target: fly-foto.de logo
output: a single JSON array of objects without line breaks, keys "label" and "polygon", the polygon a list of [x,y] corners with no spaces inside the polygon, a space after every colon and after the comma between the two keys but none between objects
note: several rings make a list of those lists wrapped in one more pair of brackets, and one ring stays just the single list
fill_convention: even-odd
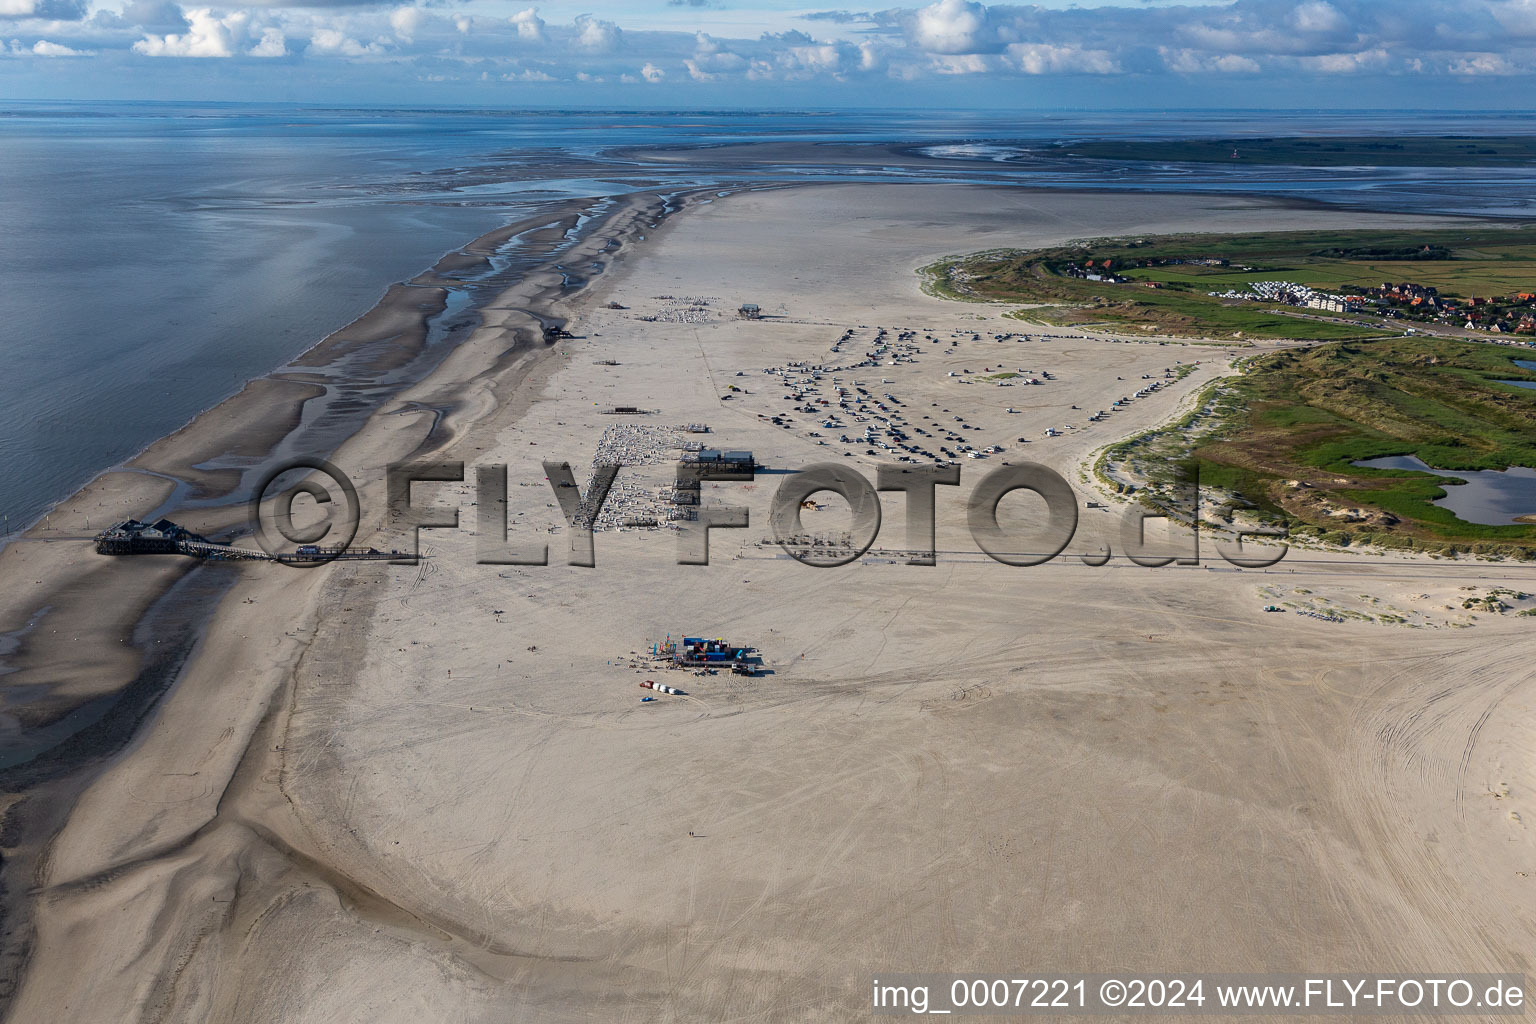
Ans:
[{"label": "fly-foto.de logo", "polygon": [[[774,542],[800,563],[822,568],[846,565],[870,552],[882,530],[881,492],[901,494],[905,515],[904,561],[919,566],[937,565],[936,533],[939,503],[949,488],[961,488],[961,467],[950,463],[926,466],[878,465],[873,482],[858,469],[829,461],[782,475],[767,513]],[[1012,566],[1040,565],[1064,555],[1078,532],[1080,500],[1066,480],[1048,466],[1028,462],[992,468],[964,497],[964,521],[975,547],[999,563]],[[250,503],[251,531],[267,555],[286,564],[312,567],[347,555],[361,516],[356,488],[343,472],[325,460],[300,458],[267,472]],[[389,465],[386,474],[386,514],[383,532],[391,562],[413,565],[418,559],[421,529],[461,529],[461,508],[445,501],[438,485],[465,482],[467,465],[460,461],[418,461]],[[1199,565],[1201,490],[1193,470],[1174,484],[1160,508],[1131,504],[1121,515],[1118,552],[1139,566]],[[755,478],[755,467],[678,462],[674,493],[682,503],[674,520],[677,565],[708,565],[711,531],[749,528],[752,511],[744,504],[699,501],[700,485],[707,480],[721,487]],[[496,464],[475,467],[475,561],[481,565],[550,565],[549,542],[509,528],[508,467]],[[569,546],[562,559],[571,566],[596,567],[595,527],[623,465],[599,462],[583,489],[568,462],[545,461],[541,465],[562,517]],[[1239,568],[1264,568],[1279,562],[1288,551],[1283,527],[1236,528],[1214,546],[1221,559]],[[801,513],[823,494],[838,495],[850,511],[848,526],[834,534],[818,534],[806,528]],[[1033,515],[999,517],[1002,500],[1016,491],[1032,494]],[[1157,547],[1147,542],[1147,521],[1169,519],[1174,540]],[[1097,542],[1092,550],[1070,555],[1089,565],[1105,565],[1114,554],[1109,543]],[[296,522],[295,501],[307,495],[321,515],[301,527]],[[297,471],[308,471],[294,483],[278,488],[278,479]],[[1262,547],[1244,546],[1244,538],[1264,538]]]}]

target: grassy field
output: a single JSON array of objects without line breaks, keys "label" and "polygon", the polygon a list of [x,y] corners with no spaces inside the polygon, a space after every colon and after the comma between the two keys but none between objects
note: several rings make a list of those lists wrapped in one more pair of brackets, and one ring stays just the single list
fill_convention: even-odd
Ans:
[{"label": "grassy field", "polygon": [[1094,327],[1118,331],[1225,340],[1262,339],[1336,340],[1376,337],[1384,332],[1371,328],[1337,324],[1284,311],[1283,306],[1253,303],[1224,303],[1192,289],[1144,289],[1134,285],[1110,285],[1057,276],[1031,261],[1005,254],[996,256],[981,255],[924,268],[928,290],[954,299],[1030,303],[1032,308],[1016,312],[1018,318],[1065,326]]},{"label": "grassy field", "polygon": [[1066,143],[1040,151],[1043,155],[1136,161],[1249,163],[1312,166],[1455,166],[1506,165],[1536,163],[1536,136],[1464,137],[1457,136],[1383,137],[1339,137],[1327,138],[1297,138],[1293,137],[1174,140],[1106,140]]},{"label": "grassy field", "polygon": [[[1460,231],[1335,233],[1309,232],[1230,236],[1179,236],[1155,239],[1158,255],[1187,258],[1220,255],[1237,265],[1226,267],[1178,266],[1128,269],[1122,272],[1136,279],[1186,283],[1206,291],[1239,288],[1253,281],[1282,278],[1325,289],[1346,286],[1375,287],[1387,281],[1408,281],[1438,288],[1441,292],[1462,297],[1501,295],[1536,289],[1536,231],[1515,228],[1477,229]],[[1363,255],[1347,259],[1331,254],[1340,250],[1409,249],[1427,245],[1446,251],[1448,259],[1381,259]],[[1148,247],[1126,245],[1104,253],[1133,259]]]},{"label": "grassy field", "polygon": [[[1263,510],[1338,543],[1365,538],[1381,545],[1498,552],[1536,558],[1536,525],[1488,526],[1464,522],[1429,502],[1444,495],[1445,480],[1423,473],[1358,468],[1353,462],[1385,455],[1416,455],[1431,467],[1456,470],[1501,469],[1514,465],[1536,467],[1536,393],[1498,382],[1509,379],[1536,381],[1536,372],[1514,365],[1521,351],[1469,342],[1421,338],[1398,338],[1370,342],[1338,343],[1268,355],[1254,360],[1244,375],[1223,385],[1224,426],[1192,447],[1203,484],[1234,490]],[[1352,523],[1334,513],[1357,506],[1368,513]]]},{"label": "grassy field", "polygon": [[[1333,322],[1318,313],[1275,304],[1213,298],[1208,292],[1243,291],[1255,280],[1285,280],[1327,290],[1408,281],[1437,288],[1447,297],[1484,297],[1536,290],[1536,230],[1478,227],[1464,230],[1419,232],[1290,232],[1236,235],[1203,234],[1087,240],[1044,250],[993,250],[923,268],[931,291],[957,298],[1050,305],[1025,311],[1025,317],[1065,325],[1102,325],[1108,328],[1217,338],[1349,340],[1384,336],[1374,328]],[[1130,283],[1111,284],[1064,276],[1068,264],[1110,259],[1115,273],[1130,278]],[[1196,259],[1226,260],[1224,267],[1165,262]]]}]

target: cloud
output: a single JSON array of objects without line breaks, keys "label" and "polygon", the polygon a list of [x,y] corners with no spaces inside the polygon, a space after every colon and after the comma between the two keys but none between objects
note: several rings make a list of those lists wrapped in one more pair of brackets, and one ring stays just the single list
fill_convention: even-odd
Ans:
[{"label": "cloud", "polygon": [[1234,54],[1210,54],[1187,49],[1174,50],[1164,47],[1158,51],[1167,69],[1181,74],[1200,73],[1253,73],[1261,70],[1261,65],[1251,57]]},{"label": "cloud", "polygon": [[1378,48],[1366,51],[1350,53],[1338,53],[1314,55],[1298,58],[1298,63],[1306,69],[1327,74],[1350,73],[1368,69],[1384,67],[1390,58],[1385,49]]},{"label": "cloud", "polygon": [[534,42],[543,42],[546,38],[544,32],[546,23],[538,15],[536,8],[530,7],[515,14],[509,20],[510,24],[514,26],[519,39]]},{"label": "cloud", "polygon": [[1032,44],[1010,44],[1005,51],[1008,59],[1027,75],[1066,73],[1115,74],[1121,67],[1107,51],[1100,49],[1085,49],[1074,44],[1063,45],[1036,43]]},{"label": "cloud", "polygon": [[1453,75],[1507,75],[1519,73],[1520,70],[1502,55],[1491,53],[1479,53],[1468,55],[1451,63],[1448,69]]},{"label": "cloud", "polygon": [[946,75],[960,75],[983,74],[994,69],[987,56],[979,54],[937,54],[932,56],[929,66],[936,73]]},{"label": "cloud", "polygon": [[30,51],[36,55],[46,57],[75,57],[94,56],[96,51],[79,50],[46,40],[37,40]]},{"label": "cloud", "polygon": [[837,46],[829,44],[791,47],[787,55],[795,68],[814,74],[824,73],[835,74],[841,70],[843,62],[842,54]]},{"label": "cloud", "polygon": [[[7,55],[33,56],[36,41],[82,53],[130,50],[144,57],[285,58],[295,67],[307,60],[399,67],[396,80],[527,81],[546,75],[560,82],[660,81],[709,101],[758,82],[822,83],[823,96],[836,103],[836,82],[951,80],[948,90],[976,89],[973,81],[1121,75],[1136,103],[1166,80],[1241,77],[1306,86],[1346,75],[1409,83],[1419,79],[1529,75],[1536,64],[1536,0],[1159,0],[1129,5],[1120,0],[1007,0],[906,0],[903,6],[859,11],[819,9],[796,14],[762,0],[681,0],[691,29],[633,28],[623,15],[608,20],[590,13],[548,23],[528,0],[498,10],[454,0],[244,0],[240,8],[195,7],[184,12],[173,0],[0,0],[0,19],[21,22],[4,38],[19,37]],[[773,31],[750,36],[726,30],[771,8],[781,16]],[[1241,84],[1243,103],[1259,95],[1251,82]],[[719,6],[732,8],[730,17],[705,13]],[[879,94],[867,83],[860,100]],[[607,11],[628,10],[611,0]],[[538,56],[533,72],[523,62]]]},{"label": "cloud", "polygon": [[574,23],[577,33],[576,42],[578,46],[585,50],[596,53],[608,53],[618,48],[621,37],[621,30],[614,22],[597,19],[587,15],[581,15],[576,18]]},{"label": "cloud", "polygon": [[260,40],[246,52],[248,56],[262,58],[274,58],[287,56],[288,52],[285,39],[280,29],[270,27],[263,30]]},{"label": "cloud", "polygon": [[827,10],[810,12],[796,15],[803,20],[818,21],[825,21],[841,24],[872,23],[876,17],[874,13],[842,10]]},{"label": "cloud", "polygon": [[0,19],[7,20],[32,18],[59,21],[78,21],[85,17],[86,9],[86,0],[0,0]]},{"label": "cloud", "polygon": [[796,29],[775,33],[763,33],[759,42],[768,43],[776,43],[792,45],[804,45],[813,44],[816,40],[808,34]]},{"label": "cloud", "polygon": [[180,7],[171,0],[135,0],[123,8],[116,21],[120,24],[165,32],[183,32],[189,27]]},{"label": "cloud", "polygon": [[1209,58],[1210,69],[1222,73],[1255,73],[1261,71],[1261,65],[1253,59],[1247,56],[1231,54],[1216,55]]},{"label": "cloud", "polygon": [[310,39],[308,51],[320,54],[356,57],[382,52],[383,48],[374,43],[364,44],[337,28],[324,27],[315,29]]},{"label": "cloud", "polygon": [[727,48],[725,44],[701,31],[695,35],[695,47],[693,57],[684,61],[691,78],[697,81],[716,81],[728,74],[741,71],[749,65],[747,59],[740,54]]},{"label": "cloud", "polygon": [[910,33],[913,43],[924,51],[940,54],[963,54],[979,52],[990,44],[988,9],[983,5],[972,0],[939,0],[915,12]]},{"label": "cloud", "polygon": [[411,41],[424,24],[428,16],[424,10],[414,7],[402,7],[391,12],[389,20],[395,35],[402,40]]},{"label": "cloud", "polygon": [[1509,2],[1497,4],[1490,9],[1490,13],[1504,31],[1516,37],[1528,40],[1536,39],[1536,0],[1509,0]]},{"label": "cloud", "polygon": [[1290,14],[1290,21],[1297,31],[1308,33],[1332,33],[1347,29],[1350,23],[1339,10],[1325,0],[1310,0],[1295,7]]},{"label": "cloud", "polygon": [[[341,0],[241,0],[246,7],[302,12],[340,8],[381,8],[399,0]],[[428,6],[435,6],[444,0],[433,0]]]},{"label": "cloud", "polygon": [[188,26],[184,33],[169,33],[162,35],[147,34],[132,46],[133,52],[153,57],[230,58],[246,37],[250,15],[244,12],[216,15],[208,8],[198,8],[184,13]]}]

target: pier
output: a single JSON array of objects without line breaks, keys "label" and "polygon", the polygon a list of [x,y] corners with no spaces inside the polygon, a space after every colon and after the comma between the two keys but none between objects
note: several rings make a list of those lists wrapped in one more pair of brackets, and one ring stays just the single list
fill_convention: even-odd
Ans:
[{"label": "pier", "polygon": [[212,561],[280,561],[287,564],[322,563],[333,561],[385,560],[408,557],[408,553],[397,551],[380,551],[374,548],[327,547],[315,545],[302,545],[291,553],[270,554],[263,551],[235,547],[229,542],[215,541],[197,534],[167,519],[150,524],[130,519],[105,530],[93,539],[98,554],[117,556],[175,554]]}]

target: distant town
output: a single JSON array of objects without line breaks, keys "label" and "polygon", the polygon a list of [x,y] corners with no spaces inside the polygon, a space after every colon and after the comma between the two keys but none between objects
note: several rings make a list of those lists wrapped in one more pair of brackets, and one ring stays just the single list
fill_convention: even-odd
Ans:
[{"label": "distant town", "polygon": [[1381,316],[1447,324],[1465,329],[1510,334],[1536,334],[1536,292],[1524,291],[1508,296],[1458,298],[1441,296],[1435,287],[1408,282],[1385,282],[1378,287],[1340,286],[1340,294],[1331,294],[1294,282],[1277,280],[1254,282],[1244,291],[1209,292],[1209,296],[1225,299],[1273,302],[1339,313],[1370,313]]},{"label": "distant town", "polygon": [[[1339,285],[1337,294],[1289,280],[1252,281],[1243,289],[1206,292],[1209,297],[1226,300],[1272,303],[1343,314],[1368,314],[1505,334],[1536,334],[1536,287],[1509,295],[1460,297],[1440,294],[1436,287],[1412,282],[1384,282],[1378,286]],[[1136,268],[1179,265],[1226,268],[1241,272],[1254,270],[1218,257],[1131,260],[1117,263],[1113,258],[1089,259],[1058,268],[1062,276],[1106,284],[1132,284],[1156,290],[1171,286],[1162,282],[1128,277],[1121,271]]]}]

